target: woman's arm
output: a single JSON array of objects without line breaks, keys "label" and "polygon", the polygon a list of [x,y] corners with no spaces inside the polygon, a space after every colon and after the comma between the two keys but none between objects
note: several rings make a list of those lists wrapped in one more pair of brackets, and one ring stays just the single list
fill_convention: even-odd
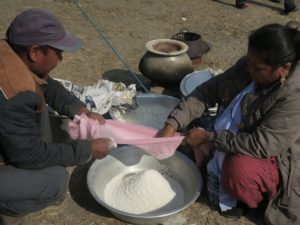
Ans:
[{"label": "woman's arm", "polygon": [[278,99],[274,105],[263,116],[253,131],[249,132],[243,132],[233,133],[228,131],[224,131],[215,133],[212,142],[215,148],[228,153],[240,153],[250,155],[259,158],[267,158],[271,156],[277,156],[283,151],[287,150],[300,136],[300,114],[299,93],[295,89],[295,92],[288,95],[284,98]]}]

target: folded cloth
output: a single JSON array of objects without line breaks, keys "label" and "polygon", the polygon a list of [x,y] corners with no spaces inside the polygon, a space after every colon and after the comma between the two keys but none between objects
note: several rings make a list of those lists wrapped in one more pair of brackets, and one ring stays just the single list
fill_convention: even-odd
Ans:
[{"label": "folded cloth", "polygon": [[152,128],[146,127],[141,125],[129,123],[125,123],[120,121],[112,120],[106,120],[105,125],[100,125],[99,121],[88,118],[85,114],[81,114],[80,116],[76,115],[73,121],[69,122],[69,131],[71,138],[76,139],[83,139],[106,138],[110,137],[114,139],[117,144],[123,144],[132,145],[136,146],[140,148],[148,154],[153,156],[156,158],[161,160],[169,157],[173,155],[178,147],[181,143],[184,137],[178,133],[173,137],[155,137],[159,130]]}]

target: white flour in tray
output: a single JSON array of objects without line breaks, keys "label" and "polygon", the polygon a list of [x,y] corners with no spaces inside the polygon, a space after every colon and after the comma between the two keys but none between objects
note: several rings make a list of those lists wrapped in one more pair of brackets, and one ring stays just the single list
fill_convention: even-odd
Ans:
[{"label": "white flour in tray", "polygon": [[104,199],[106,203],[119,210],[130,213],[137,214],[143,214],[160,208],[166,205],[172,201],[172,208],[174,208],[174,204],[180,207],[184,201],[184,193],[180,183],[169,177],[165,178],[160,172],[152,169],[145,170],[141,170],[133,172],[127,172],[120,174],[112,179],[106,186],[104,192]]},{"label": "white flour in tray", "polygon": [[115,111],[113,110],[114,117],[115,117],[119,120],[124,122],[135,123],[146,126],[151,127],[158,129],[161,129],[164,125],[164,123],[172,109],[170,108],[166,108],[165,106],[161,105],[144,105],[146,106],[141,106],[136,108],[136,109],[123,113],[120,111],[116,109]]}]

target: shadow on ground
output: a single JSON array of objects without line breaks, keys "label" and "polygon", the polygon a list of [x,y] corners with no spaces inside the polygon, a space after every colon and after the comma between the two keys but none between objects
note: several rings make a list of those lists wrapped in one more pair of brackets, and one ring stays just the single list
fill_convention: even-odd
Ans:
[{"label": "shadow on ground", "polygon": [[113,217],[109,211],[103,207],[98,203],[96,201],[92,196],[89,191],[87,185],[87,174],[88,170],[92,163],[88,163],[88,164],[81,166],[76,167],[72,173],[70,180],[69,187],[70,194],[73,200],[81,207],[95,214],[105,217]]},{"label": "shadow on ground", "polygon": [[[259,204],[258,208],[252,209],[249,208],[243,203],[238,203],[239,207],[238,205],[239,208],[243,208],[244,211],[243,216],[257,225],[264,225],[264,217],[265,207],[266,207],[265,203]],[[218,207],[209,201],[207,191],[205,187],[206,186],[205,184],[201,194],[197,200],[195,201],[202,204],[208,206],[211,211],[219,211]],[[228,216],[227,218],[230,218],[235,219],[235,217],[233,215],[232,217]],[[238,218],[237,216],[236,219]]]},{"label": "shadow on ground", "polygon": [[[180,95],[179,84],[172,85],[168,84],[158,84],[152,81],[141,74],[134,73],[133,75],[131,71],[120,69],[114,69],[112,70],[106,71],[103,75],[102,73],[102,78],[113,82],[121,82],[125,84],[127,86],[134,83],[136,84],[136,88],[137,92],[141,92],[146,93],[147,91],[141,86],[144,85],[146,89],[152,93],[168,95],[178,98],[182,97]],[[143,85],[140,85],[139,80],[142,84]],[[138,78],[139,81],[137,81]]]}]

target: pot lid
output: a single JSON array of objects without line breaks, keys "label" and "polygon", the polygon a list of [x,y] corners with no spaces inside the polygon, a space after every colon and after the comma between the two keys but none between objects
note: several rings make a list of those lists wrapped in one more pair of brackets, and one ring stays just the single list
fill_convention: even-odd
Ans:
[{"label": "pot lid", "polygon": [[206,42],[205,41],[200,39],[196,42],[192,43],[187,43],[189,47],[187,53],[191,59],[194,59],[200,57],[204,54],[210,51],[210,45]]},{"label": "pot lid", "polygon": [[180,83],[180,90],[183,96],[186,96],[190,94],[195,88],[208,80],[213,77],[213,75],[210,71],[206,70],[201,70],[203,71],[195,71],[185,76]]}]

